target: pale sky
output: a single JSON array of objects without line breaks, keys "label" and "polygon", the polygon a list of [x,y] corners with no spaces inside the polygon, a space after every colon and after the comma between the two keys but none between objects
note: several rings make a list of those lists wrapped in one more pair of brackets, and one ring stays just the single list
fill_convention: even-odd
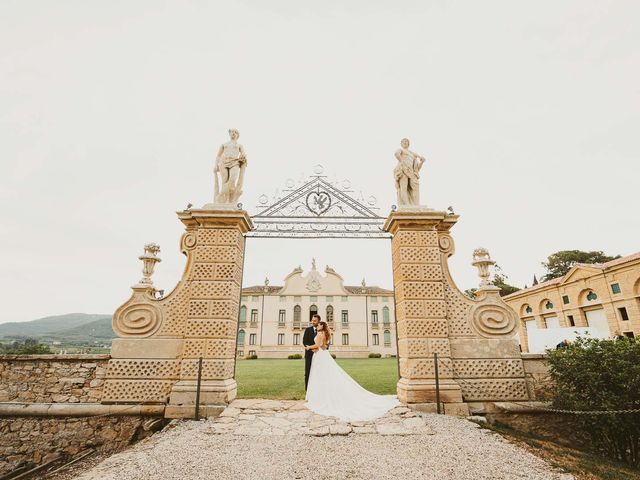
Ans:
[{"label": "pale sky", "polygon": [[[640,144],[640,1],[571,1],[292,1],[0,1],[0,8],[0,322],[19,321],[68,312],[111,313],[130,296],[130,288],[141,276],[139,256],[145,243],[155,241],[163,248],[154,283],[169,292],[180,278],[185,261],[177,247],[183,227],[174,214],[189,202],[199,206],[212,200],[214,156],[229,127],[238,128],[249,160],[242,203],[253,214],[261,193],[271,195],[289,179],[310,175],[315,164],[322,164],[330,178],[349,179],[356,190],[377,196],[381,215],[386,216],[395,200],[392,172],[396,162],[393,155],[402,137],[411,138],[413,150],[427,157],[420,186],[423,203],[440,210],[452,205],[461,216],[453,231],[457,254],[449,261],[460,289],[477,286],[476,270],[470,265],[472,249],[486,246],[516,286],[528,285],[547,255],[561,249],[603,250],[609,254],[629,254],[640,250],[638,203]],[[266,275],[275,286],[299,263],[308,271],[313,256],[322,270],[327,263],[355,286],[365,277],[368,284],[392,288],[390,244],[384,240],[249,240],[243,285],[261,284]]]}]

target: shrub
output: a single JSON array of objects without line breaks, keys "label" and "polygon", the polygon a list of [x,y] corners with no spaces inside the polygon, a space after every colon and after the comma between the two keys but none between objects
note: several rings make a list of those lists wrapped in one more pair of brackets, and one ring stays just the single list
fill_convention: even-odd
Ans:
[{"label": "shrub", "polygon": [[334,353],[330,353],[330,354],[333,359],[336,359],[337,358],[335,354]]},{"label": "shrub", "polygon": [[[548,359],[553,386],[551,393],[554,408],[572,410],[591,411],[640,409],[640,343],[634,339],[626,338],[618,341],[587,338],[580,338],[566,347],[548,351]],[[577,425],[589,438],[595,449],[604,455],[623,461],[636,468],[640,467],[640,413],[629,413],[625,414],[572,415]]]},{"label": "shrub", "polygon": [[301,359],[302,357],[302,355],[300,354],[292,354],[288,356],[288,359]]},{"label": "shrub", "polygon": [[39,354],[49,354],[53,353],[48,345],[40,344],[36,339],[25,339],[23,343],[15,341],[10,345],[0,345],[0,354],[30,355]]},{"label": "shrub", "polygon": [[251,354],[253,355],[249,355],[245,358],[248,360],[253,360],[258,359],[258,358],[257,354]]},{"label": "shrub", "polygon": [[379,353],[372,352],[367,356],[370,358],[381,358],[381,354]]}]

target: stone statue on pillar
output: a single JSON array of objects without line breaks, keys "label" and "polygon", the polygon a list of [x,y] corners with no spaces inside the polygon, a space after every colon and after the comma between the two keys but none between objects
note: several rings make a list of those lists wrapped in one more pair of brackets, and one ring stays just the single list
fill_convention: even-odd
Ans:
[{"label": "stone statue on pillar", "polygon": [[214,169],[215,184],[214,187],[214,204],[219,205],[235,205],[242,193],[242,189],[245,169],[247,164],[247,159],[243,147],[237,141],[239,137],[239,132],[235,129],[229,129],[230,141],[221,145],[217,154]]},{"label": "stone statue on pillar", "polygon": [[425,162],[425,158],[409,150],[410,140],[404,137],[401,141],[401,148],[395,152],[395,156],[398,161],[398,163],[394,170],[394,174],[397,197],[397,202],[399,207],[407,206],[414,207],[420,205],[419,192],[419,172]]}]

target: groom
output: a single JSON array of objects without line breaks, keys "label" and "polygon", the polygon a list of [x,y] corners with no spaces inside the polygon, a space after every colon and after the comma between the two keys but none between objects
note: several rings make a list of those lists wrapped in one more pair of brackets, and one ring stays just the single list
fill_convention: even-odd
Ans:
[{"label": "groom", "polygon": [[[309,346],[315,344],[315,337],[317,333],[317,327],[321,319],[318,314],[313,314],[311,322],[313,324],[305,329],[302,342],[304,346]],[[314,352],[311,350],[305,350],[305,391],[306,391],[308,383],[311,366]]]}]

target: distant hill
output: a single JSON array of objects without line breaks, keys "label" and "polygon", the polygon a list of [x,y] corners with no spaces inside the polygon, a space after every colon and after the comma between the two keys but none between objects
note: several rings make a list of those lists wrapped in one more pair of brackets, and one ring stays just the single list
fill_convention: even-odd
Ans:
[{"label": "distant hill", "polygon": [[53,316],[26,322],[12,322],[0,324],[0,340],[11,340],[29,338],[33,338],[43,341],[59,341],[65,343],[93,343],[97,341],[106,341],[116,337],[111,326],[111,315],[101,314],[93,314],[74,313],[65,315]]}]

